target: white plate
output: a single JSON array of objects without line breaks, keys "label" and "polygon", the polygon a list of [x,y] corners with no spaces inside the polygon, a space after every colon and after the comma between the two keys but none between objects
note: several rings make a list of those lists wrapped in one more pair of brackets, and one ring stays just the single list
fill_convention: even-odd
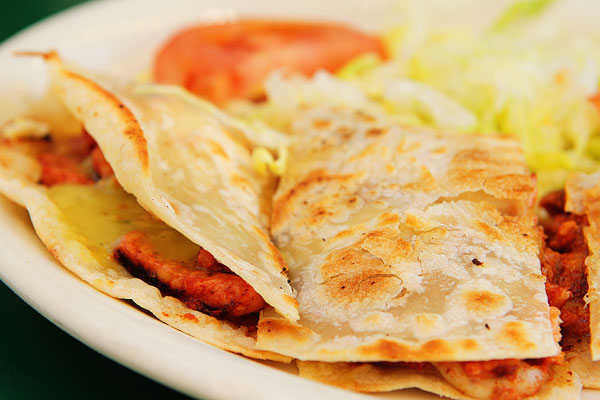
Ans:
[{"label": "white plate", "polygon": [[[352,393],[305,380],[295,376],[293,367],[284,367],[269,363],[260,363],[210,347],[161,323],[127,304],[104,295],[85,284],[55,262],[34,234],[26,213],[0,196],[0,278],[27,302],[51,321],[86,344],[109,357],[143,374],[192,396],[215,399],[363,399],[376,397],[394,399],[433,399],[438,398],[415,390],[397,392],[375,396]],[[368,29],[377,29],[394,24],[402,16],[394,11],[393,0],[342,0],[338,1],[314,0],[293,1],[271,0],[170,0],[109,0],[89,3],[69,10],[35,25],[0,46],[0,121],[23,110],[29,96],[42,94],[47,84],[44,68],[39,60],[16,58],[11,54],[16,50],[38,50],[57,49],[66,61],[86,68],[132,77],[149,66],[153,51],[168,35],[179,27],[203,20],[222,20],[241,15],[292,17],[296,19],[315,18],[344,21]],[[485,25],[504,2],[469,1],[466,8],[453,2],[433,0],[437,3],[437,13],[445,24],[458,23],[475,14],[473,27]],[[553,13],[578,22],[578,27],[593,26],[600,11],[600,3],[592,0],[570,0],[558,5]],[[586,392],[585,399],[600,399],[600,392]]]}]

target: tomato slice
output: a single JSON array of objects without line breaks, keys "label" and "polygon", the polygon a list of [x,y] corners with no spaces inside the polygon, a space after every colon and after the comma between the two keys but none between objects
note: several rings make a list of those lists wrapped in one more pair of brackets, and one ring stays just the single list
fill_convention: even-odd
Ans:
[{"label": "tomato slice", "polygon": [[157,54],[154,66],[154,80],[160,83],[177,84],[216,103],[221,103],[232,98],[252,98],[261,94],[262,83],[270,71],[279,68],[310,75],[319,69],[334,71],[356,55],[367,52],[373,52],[385,58],[384,46],[379,38],[340,25],[321,23],[243,20],[224,24],[198,26],[182,31],[171,38]]},{"label": "tomato slice", "polygon": [[588,98],[589,101],[595,106],[596,106],[599,111],[600,111],[600,91],[596,93]]}]

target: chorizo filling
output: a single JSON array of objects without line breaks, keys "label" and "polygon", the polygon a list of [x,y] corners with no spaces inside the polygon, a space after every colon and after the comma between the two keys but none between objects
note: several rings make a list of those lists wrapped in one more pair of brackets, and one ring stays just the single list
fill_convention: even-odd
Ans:
[{"label": "chorizo filling", "polygon": [[134,199],[120,188],[114,179],[103,179],[113,177],[113,171],[92,137],[84,131],[80,136],[58,140],[52,138],[19,140],[19,144],[25,146],[41,165],[39,183],[49,188],[49,195],[58,206],[67,210],[65,217],[72,226],[76,227],[89,242],[89,247],[99,248],[98,260],[109,267],[115,263],[119,264],[131,274],[160,289],[163,294],[177,298],[191,308],[216,317],[232,320],[250,328],[256,323],[257,312],[266,306],[264,300],[249,284],[218,261],[207,251],[156,219],[140,207]]},{"label": "chorizo filling", "polygon": [[214,316],[231,317],[238,317],[257,312],[267,305],[262,298],[251,286],[238,276],[230,272],[228,268],[217,262],[212,255],[202,248],[195,259],[187,262],[180,262],[166,258],[158,254],[142,233],[134,231],[124,235],[114,252],[115,258],[133,275],[157,287],[163,292],[179,299],[191,308]]},{"label": "chorizo filling", "polygon": [[588,247],[585,241],[583,230],[588,224],[587,217],[583,215],[576,215],[564,211],[565,201],[565,194],[563,190],[549,194],[541,200],[540,204],[547,212],[549,217],[543,224],[545,240],[540,257],[543,274],[547,277],[546,289],[550,305],[556,307],[561,311],[560,317],[562,320],[561,329],[563,336],[580,336],[589,334],[589,312],[584,299],[588,289],[585,260],[588,255]]},{"label": "chorizo filling", "polygon": [[41,165],[40,183],[46,186],[52,186],[58,184],[92,184],[99,179],[109,177],[114,175],[112,169],[104,157],[102,152],[92,137],[84,131],[80,136],[70,138],[60,141],[54,141],[50,138],[45,140],[48,144],[45,146],[39,146],[39,152],[37,158]]}]

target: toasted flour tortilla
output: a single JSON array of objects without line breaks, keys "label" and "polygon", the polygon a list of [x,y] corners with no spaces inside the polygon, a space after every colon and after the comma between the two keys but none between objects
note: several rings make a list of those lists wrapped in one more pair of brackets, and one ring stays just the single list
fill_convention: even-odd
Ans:
[{"label": "toasted flour tortilla", "polygon": [[[107,294],[120,299],[130,299],[166,323],[205,342],[220,348],[256,358],[289,362],[290,358],[255,349],[255,340],[245,327],[217,319],[189,308],[173,297],[163,297],[157,288],[131,276],[126,269],[112,259],[112,245],[125,230],[134,229],[151,232],[187,248],[195,245],[173,229],[153,218],[137,204],[133,196],[127,194],[112,181],[102,181],[91,186],[83,185],[58,185],[50,188],[37,184],[40,174],[40,164],[27,146],[0,142],[0,192],[27,209],[37,234],[52,254],[65,266],[77,276]],[[137,224],[129,224],[129,220],[138,220]]]},{"label": "toasted flour tortilla", "polygon": [[53,85],[69,110],[78,118],[98,144],[114,171],[118,181],[128,193],[132,193],[145,209],[211,253],[215,258],[249,283],[278,313],[291,320],[298,319],[297,304],[287,281],[286,266],[279,252],[270,241],[263,217],[267,211],[265,199],[261,197],[261,182],[252,170],[250,148],[242,133],[229,128],[218,119],[189,99],[171,94],[132,89],[124,91],[115,96],[90,80],[64,68],[55,53],[44,55],[51,71]]},{"label": "toasted flour tortilla", "polygon": [[[417,371],[401,366],[395,366],[391,363],[386,365],[363,363],[333,363],[302,361],[297,361],[300,375],[313,380],[351,390],[365,392],[384,392],[412,388],[416,388],[448,398],[460,400],[473,400],[473,398],[464,394],[449,384],[435,370]],[[534,400],[545,400],[580,399],[582,386],[578,376],[572,373],[568,367],[568,363],[553,367],[553,377],[551,381],[545,384],[537,394],[527,398]]]},{"label": "toasted flour tortilla", "polygon": [[348,109],[317,108],[304,111],[291,126],[296,139],[290,150],[288,166],[275,195],[271,233],[290,267],[289,276],[298,295],[300,319],[296,324],[267,311],[260,316],[257,345],[263,349],[277,352],[302,360],[337,361],[453,361],[548,357],[560,352],[552,336],[549,309],[538,257],[539,234],[533,208],[536,187],[527,169],[519,143],[511,138],[476,136],[453,136],[394,125],[380,117]]},{"label": "toasted flour tortilla", "polygon": [[590,347],[590,341],[589,337],[583,337],[579,338],[569,337],[563,340],[561,344],[566,355],[566,360],[569,362],[571,370],[579,376],[584,388],[600,389],[600,361],[593,361],[591,356]]}]

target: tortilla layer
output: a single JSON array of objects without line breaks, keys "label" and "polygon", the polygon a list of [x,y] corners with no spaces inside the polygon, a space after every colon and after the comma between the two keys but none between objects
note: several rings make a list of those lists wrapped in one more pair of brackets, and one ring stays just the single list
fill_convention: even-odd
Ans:
[{"label": "tortilla layer", "polygon": [[[52,195],[56,188],[47,188],[37,184],[40,168],[36,159],[21,151],[18,147],[2,144],[0,148],[0,192],[27,209],[36,232],[49,251],[66,267],[77,276],[103,292],[115,298],[131,300],[144,309],[149,311],[160,320],[177,329],[216,347],[256,358],[289,362],[290,358],[273,353],[257,350],[255,346],[255,339],[247,334],[247,329],[217,319],[186,307],[182,302],[172,297],[163,297],[158,289],[132,276],[121,266],[112,260],[110,251],[103,251],[88,237],[84,236],[76,224],[68,220],[69,209],[61,209],[60,205]],[[103,200],[103,207],[110,207],[110,198],[117,196],[117,202],[113,206],[121,206],[124,198],[128,197],[128,202],[136,205],[142,213],[147,213],[140,208],[132,197],[127,195],[119,187],[108,191]],[[89,220],[101,225],[103,220],[110,224],[110,218],[98,214],[90,215]],[[165,226],[160,229],[171,230],[165,224],[154,222]],[[87,201],[78,201],[79,206],[83,206]],[[85,185],[86,190],[95,190]]]},{"label": "tortilla layer", "polygon": [[395,125],[383,117],[348,109],[314,108],[301,113],[291,126],[296,140],[290,150],[288,166],[275,195],[271,234],[290,267],[289,273],[299,301],[300,320],[294,324],[270,312],[263,312],[259,325],[257,346],[302,360],[335,361],[455,361],[549,357],[560,351],[552,336],[549,308],[539,261],[539,232],[533,206],[535,185],[526,166],[521,146],[515,139],[504,137],[453,135]]},{"label": "tortilla layer", "polygon": [[51,72],[53,85],[68,108],[96,141],[113,169],[119,182],[127,192],[132,193],[145,209],[208,251],[219,261],[245,280],[271,305],[282,315],[291,320],[298,319],[297,305],[286,275],[287,268],[279,252],[271,242],[263,216],[267,210],[261,194],[265,185],[252,169],[249,144],[243,141],[243,133],[230,130],[217,118],[187,98],[167,93],[145,93],[139,90],[123,90],[123,94],[116,96],[88,79],[64,68],[55,52],[45,55]]}]

